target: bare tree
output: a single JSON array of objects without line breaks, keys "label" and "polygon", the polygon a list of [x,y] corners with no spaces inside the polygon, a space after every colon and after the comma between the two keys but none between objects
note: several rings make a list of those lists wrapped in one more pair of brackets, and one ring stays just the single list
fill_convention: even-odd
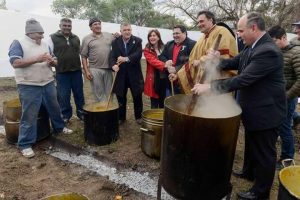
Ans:
[{"label": "bare tree", "polygon": [[300,0],[218,0],[214,1],[200,0],[162,0],[166,8],[177,10],[174,12],[180,12],[188,17],[194,21],[196,21],[196,13],[201,10],[209,10],[215,13],[218,19],[222,21],[236,21],[243,15],[247,13],[252,11],[256,11],[261,13],[266,17],[267,26],[278,24],[288,28],[288,25],[293,21],[295,21],[295,16],[299,16],[300,4]]}]

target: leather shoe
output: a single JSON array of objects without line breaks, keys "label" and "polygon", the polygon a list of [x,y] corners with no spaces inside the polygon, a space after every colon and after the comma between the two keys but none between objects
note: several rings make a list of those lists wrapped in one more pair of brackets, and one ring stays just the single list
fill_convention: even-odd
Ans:
[{"label": "leather shoe", "polygon": [[140,118],[138,119],[136,119],[137,124],[140,125],[142,124],[142,119]]},{"label": "leather shoe", "polygon": [[242,171],[243,170],[239,171],[233,170],[232,173],[232,175],[238,178],[246,179],[246,180],[250,181],[254,181],[254,177]]},{"label": "leather shoe", "polygon": [[237,193],[238,199],[239,200],[267,200],[269,199],[269,195],[259,195],[256,193],[250,190],[248,191]]}]

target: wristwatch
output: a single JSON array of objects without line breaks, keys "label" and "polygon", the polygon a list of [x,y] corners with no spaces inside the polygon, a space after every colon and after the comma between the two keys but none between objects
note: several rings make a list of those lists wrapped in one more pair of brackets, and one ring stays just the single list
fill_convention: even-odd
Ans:
[{"label": "wristwatch", "polygon": [[126,63],[130,62],[129,58],[127,56],[125,59],[125,62],[128,62]]}]

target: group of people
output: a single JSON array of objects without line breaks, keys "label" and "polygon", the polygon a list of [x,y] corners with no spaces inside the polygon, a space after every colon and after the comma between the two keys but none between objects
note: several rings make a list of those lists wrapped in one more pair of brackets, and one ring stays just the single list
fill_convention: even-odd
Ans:
[{"label": "group of people", "polygon": [[[215,15],[209,11],[200,11],[197,16],[197,26],[203,34],[197,42],[190,39],[184,26],[178,25],[173,27],[173,40],[168,42],[164,45],[160,33],[157,29],[150,30],[147,37],[148,42],[143,50],[142,45],[142,40],[132,34],[132,29],[130,23],[122,23],[120,27],[120,35],[102,32],[100,19],[94,18],[90,19],[89,24],[92,33],[83,38],[81,46],[78,37],[71,32],[73,22],[67,18],[60,19],[60,30],[50,36],[49,45],[42,41],[44,31],[39,22],[34,19],[26,21],[25,35],[23,39],[13,41],[9,50],[10,61],[15,70],[16,80],[22,107],[22,117],[20,123],[20,133],[18,141],[18,146],[25,157],[35,156],[32,147],[36,139],[36,123],[39,107],[43,104],[48,111],[54,132],[72,133],[65,126],[72,116],[72,108],[70,102],[71,90],[75,99],[77,117],[83,120],[83,107],[84,103],[83,84],[80,57],[86,79],[90,81],[93,94],[96,101],[107,101],[115,77],[113,91],[116,95],[119,105],[119,121],[121,125],[126,119],[127,92],[129,87],[133,98],[134,108],[134,115],[137,123],[141,125],[141,116],[143,109],[142,93],[150,97],[151,108],[164,108],[164,98],[173,94],[226,93],[236,91],[237,100],[242,109],[242,119],[245,130],[245,143],[244,164],[242,172],[233,171],[233,175],[250,180],[255,181],[250,190],[238,193],[240,199],[268,199],[273,181],[277,160],[275,143],[279,134],[282,142],[281,160],[294,157],[295,148],[291,128],[292,120],[300,90],[300,22],[293,24],[298,36],[289,43],[284,29],[279,26],[275,26],[266,31],[265,23],[261,14],[254,12],[249,13],[240,18],[237,25],[237,34],[246,46],[239,52],[235,33],[222,24],[216,23]],[[208,60],[214,58],[220,59],[219,69],[221,73],[216,79],[199,83],[199,74],[201,79],[204,63]],[[140,61],[143,53],[147,64],[145,83],[143,78]],[[56,86],[51,68],[53,65],[56,70]],[[219,46],[215,46],[218,35],[222,35]]]}]

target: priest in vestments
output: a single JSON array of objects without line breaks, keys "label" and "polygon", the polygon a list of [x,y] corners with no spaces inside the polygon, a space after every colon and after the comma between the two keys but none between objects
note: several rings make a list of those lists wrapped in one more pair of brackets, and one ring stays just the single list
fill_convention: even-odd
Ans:
[{"label": "priest in vestments", "polygon": [[[233,33],[223,26],[216,25],[215,18],[214,14],[209,11],[200,11],[197,18],[198,26],[200,30],[203,34],[194,47],[191,52],[189,58],[189,62],[182,67],[177,73],[176,76],[174,73],[173,80],[178,79],[183,93],[187,94],[191,93],[191,89],[194,85],[196,81],[198,70],[202,70],[199,66],[203,65],[206,59],[206,55],[209,50],[213,48],[219,34],[222,35],[218,49],[217,49],[220,53],[222,58],[227,58],[234,57],[238,52],[236,41]],[[226,73],[221,73],[217,79],[220,79],[235,75],[236,73],[235,71],[231,71]],[[200,71],[200,79],[203,74]]]}]

